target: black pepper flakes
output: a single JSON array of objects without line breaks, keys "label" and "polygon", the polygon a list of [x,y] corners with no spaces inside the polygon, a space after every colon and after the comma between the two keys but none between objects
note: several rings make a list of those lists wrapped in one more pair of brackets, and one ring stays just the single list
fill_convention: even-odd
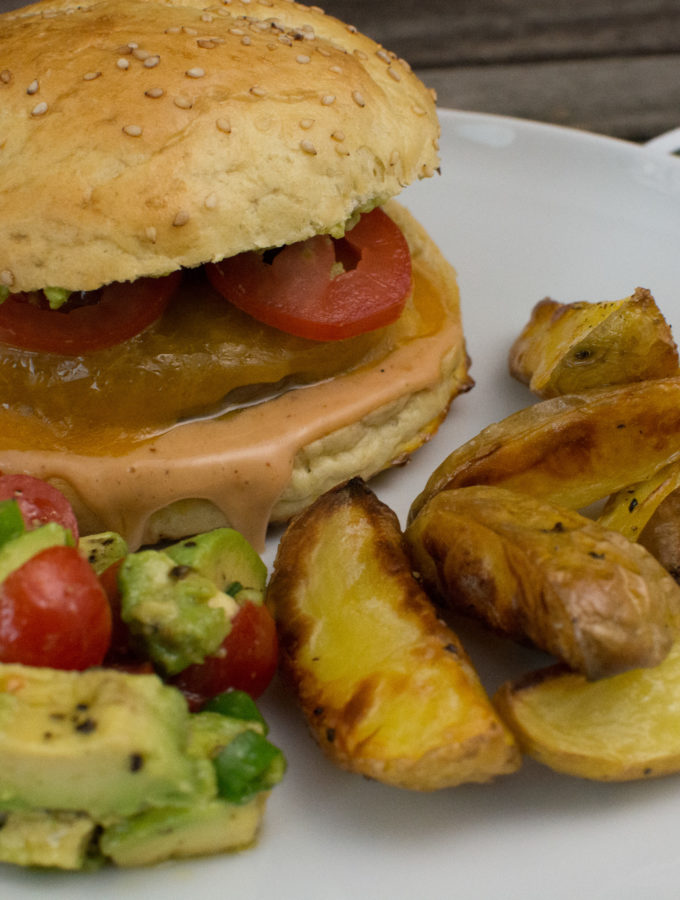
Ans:
[{"label": "black pepper flakes", "polygon": [[169,573],[169,577],[175,580],[181,580],[185,578],[192,573],[193,570],[191,566],[185,565],[176,565],[171,569]]},{"label": "black pepper flakes", "polygon": [[97,722],[93,719],[89,717],[78,721],[75,725],[75,730],[79,733],[84,734],[88,734],[94,732],[97,728]]},{"label": "black pepper flakes", "polygon": [[144,764],[144,758],[142,754],[138,753],[130,753],[128,765],[131,772],[138,772],[143,768]]},{"label": "black pepper flakes", "polygon": [[630,502],[628,506],[628,510],[631,514],[632,513],[638,505],[638,500],[634,497]]}]

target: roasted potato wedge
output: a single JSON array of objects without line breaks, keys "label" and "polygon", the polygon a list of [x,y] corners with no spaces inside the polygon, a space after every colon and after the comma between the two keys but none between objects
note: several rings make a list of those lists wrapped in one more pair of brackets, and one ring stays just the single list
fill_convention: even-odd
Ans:
[{"label": "roasted potato wedge", "polygon": [[675,462],[662,468],[649,479],[643,482],[626,487],[609,497],[600,514],[598,520],[604,527],[617,530],[630,540],[638,540],[662,503],[675,491],[680,487],[680,462]]},{"label": "roasted potato wedge", "polygon": [[622,781],[666,775],[680,771],[680,643],[676,643],[663,663],[654,668],[637,669],[595,682],[587,681],[584,676],[566,671],[563,667],[554,667],[538,671],[503,685],[494,698],[498,710],[514,732],[524,752],[558,772],[600,781]]},{"label": "roasted potato wedge", "polygon": [[665,658],[680,629],[680,587],[648,551],[580,514],[501,488],[483,485],[442,491],[431,499],[407,528],[405,536],[415,568],[421,575],[427,591],[449,609],[474,615],[498,632],[548,651],[591,680],[641,666],[655,666]]},{"label": "roasted potato wedge", "polygon": [[521,761],[515,743],[493,708],[456,635],[437,618],[435,610],[412,575],[397,518],[358,478],[324,495],[289,525],[281,540],[266,598],[276,617],[280,643],[282,674],[293,688],[314,737],[330,759],[343,768],[400,788],[427,791],[469,782],[483,782],[516,769]]},{"label": "roasted potato wedge", "polygon": [[511,375],[528,386],[532,392],[543,398],[547,398],[612,385],[671,376],[678,373],[678,352],[670,329],[650,292],[638,287],[631,296],[612,302],[580,302],[563,304],[549,298],[542,300],[534,307],[529,321],[512,346],[509,353],[509,367]]},{"label": "roasted potato wedge", "polygon": [[639,538],[639,543],[649,551],[672,576],[675,580],[680,582],[680,489],[670,492],[658,506],[642,531]]},{"label": "roasted potato wedge", "polygon": [[541,401],[489,426],[449,455],[430,477],[424,489],[411,506],[410,518],[414,517],[430,497],[444,488],[487,483],[506,487],[574,509],[581,509],[628,486],[651,478],[661,467],[680,459],[680,377],[674,376]]}]

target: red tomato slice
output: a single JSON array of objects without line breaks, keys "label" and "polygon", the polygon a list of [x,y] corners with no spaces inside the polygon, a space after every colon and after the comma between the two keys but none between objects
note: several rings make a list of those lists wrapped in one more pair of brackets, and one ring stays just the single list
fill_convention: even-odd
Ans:
[{"label": "red tomato slice", "polygon": [[9,575],[0,585],[0,662],[79,670],[102,664],[111,636],[111,613],[106,595],[94,572],[74,547],[54,546],[41,551]]},{"label": "red tomato slice", "polygon": [[93,292],[85,292],[78,297],[86,301],[84,305],[76,305],[72,297],[61,309],[53,310],[31,303],[31,294],[11,294],[0,306],[0,342],[29,351],[52,352],[67,355],[77,355],[116,345],[142,331],[159,318],[179,284],[181,273],[176,272],[162,278],[142,278],[130,283],[113,283]]},{"label": "red tomato slice", "polygon": [[255,699],[261,695],[272,679],[277,668],[278,654],[278,644],[274,620],[265,606],[247,602],[240,609],[232,621],[232,628],[222,644],[222,655],[207,657],[203,663],[190,666],[172,679],[172,683],[184,693],[192,709],[198,708],[209,699],[230,688],[243,690]]},{"label": "red tomato slice", "polygon": [[23,517],[26,529],[30,530],[48,522],[55,522],[70,530],[76,543],[79,536],[77,520],[70,504],[66,498],[57,488],[42,480],[28,475],[15,474],[0,476],[0,500],[16,500]]},{"label": "red tomato slice", "polygon": [[[349,338],[394,322],[402,311],[411,287],[411,263],[408,245],[398,226],[379,208],[361,216],[358,223],[340,240],[319,236],[282,248],[269,264],[261,253],[249,252],[207,266],[208,276],[217,290],[236,306],[258,320],[288,333],[310,339],[328,341]],[[346,263],[349,258],[356,264],[332,278],[332,268],[337,261]]]}]

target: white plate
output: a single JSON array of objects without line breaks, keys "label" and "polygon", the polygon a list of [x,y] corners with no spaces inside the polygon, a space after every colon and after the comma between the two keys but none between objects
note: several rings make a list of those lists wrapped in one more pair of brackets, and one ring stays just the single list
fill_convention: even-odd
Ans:
[{"label": "white plate", "polygon": [[[590,900],[662,900],[680,897],[680,856],[677,837],[680,812],[680,781],[673,777],[645,783],[606,785],[566,778],[528,761],[518,773],[483,787],[472,785],[423,796],[393,789],[332,769],[307,735],[299,714],[275,684],[263,704],[275,739],[290,760],[286,781],[272,793],[259,846],[243,854],[127,872],[108,870],[92,874],[40,873],[0,866],[0,894],[4,900],[24,900],[45,889],[53,900],[215,898],[250,900],[409,900],[423,897],[507,900],[586,897]],[[618,299],[639,285],[650,288],[672,324],[680,322],[680,162],[635,145],[549,126],[473,114],[442,111],[442,175],[408,189],[404,198],[459,270],[466,330],[476,388],[456,401],[447,422],[407,468],[378,479],[377,492],[402,516],[434,467],[454,447],[489,423],[532,401],[527,392],[506,376],[506,356],[510,341],[524,323],[533,304],[547,294],[561,301]],[[490,689],[518,667],[538,662],[498,644],[501,658],[494,661],[473,633],[470,648]]]}]

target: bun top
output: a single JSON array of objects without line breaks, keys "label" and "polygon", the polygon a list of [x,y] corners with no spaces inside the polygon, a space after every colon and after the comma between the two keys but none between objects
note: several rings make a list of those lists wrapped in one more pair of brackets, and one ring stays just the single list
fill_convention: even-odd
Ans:
[{"label": "bun top", "polygon": [[382,203],[414,179],[432,174],[437,166],[438,121],[432,96],[404,62],[367,37],[319,10],[284,0],[47,0],[0,16],[0,284],[14,291],[53,287],[81,290],[221,259],[249,249],[277,246],[338,229],[357,211]]}]

